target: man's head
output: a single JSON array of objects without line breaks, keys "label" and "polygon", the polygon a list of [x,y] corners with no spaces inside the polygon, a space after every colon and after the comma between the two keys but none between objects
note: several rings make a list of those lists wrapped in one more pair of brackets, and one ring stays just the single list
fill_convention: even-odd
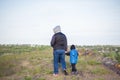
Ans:
[{"label": "man's head", "polygon": [[59,25],[57,26],[53,29],[54,33],[62,32],[61,31],[61,29]]}]

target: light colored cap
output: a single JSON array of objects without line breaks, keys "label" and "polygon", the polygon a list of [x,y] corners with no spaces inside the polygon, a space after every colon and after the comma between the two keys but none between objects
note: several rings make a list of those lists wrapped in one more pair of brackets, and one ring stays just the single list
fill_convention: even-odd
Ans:
[{"label": "light colored cap", "polygon": [[61,29],[59,25],[54,28],[53,29],[54,33],[62,32],[61,31]]}]

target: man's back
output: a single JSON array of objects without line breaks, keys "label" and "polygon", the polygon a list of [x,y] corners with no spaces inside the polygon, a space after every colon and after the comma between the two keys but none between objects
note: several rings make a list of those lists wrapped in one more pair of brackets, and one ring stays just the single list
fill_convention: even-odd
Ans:
[{"label": "man's back", "polygon": [[53,37],[51,42],[51,46],[55,49],[53,50],[62,49],[67,50],[67,41],[66,37],[63,33],[59,32],[60,33],[56,33]]}]

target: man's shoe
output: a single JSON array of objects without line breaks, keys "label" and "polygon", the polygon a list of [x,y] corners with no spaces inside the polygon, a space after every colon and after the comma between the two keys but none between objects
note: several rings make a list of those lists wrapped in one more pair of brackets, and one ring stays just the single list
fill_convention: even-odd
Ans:
[{"label": "man's shoe", "polygon": [[67,71],[65,69],[64,71],[64,75],[68,75]]},{"label": "man's shoe", "polygon": [[54,77],[55,75],[55,77],[59,75],[57,74],[53,74]]}]

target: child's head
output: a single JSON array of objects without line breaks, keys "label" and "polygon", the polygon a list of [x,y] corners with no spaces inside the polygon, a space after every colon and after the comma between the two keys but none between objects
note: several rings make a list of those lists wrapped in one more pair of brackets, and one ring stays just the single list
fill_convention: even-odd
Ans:
[{"label": "child's head", "polygon": [[75,45],[71,45],[70,49],[73,50],[71,49],[75,49]]}]

